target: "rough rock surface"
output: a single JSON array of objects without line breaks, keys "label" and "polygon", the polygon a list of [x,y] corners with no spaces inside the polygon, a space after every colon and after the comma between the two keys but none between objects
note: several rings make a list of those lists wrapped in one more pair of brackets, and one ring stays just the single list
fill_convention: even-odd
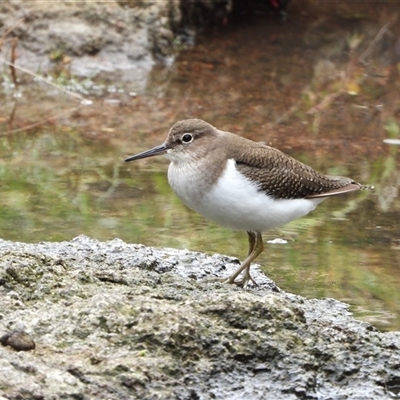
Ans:
[{"label": "rough rock surface", "polygon": [[258,288],[244,290],[230,285],[201,281],[200,278],[226,275],[237,266],[237,260],[217,255],[212,256],[181,250],[148,248],[141,245],[128,245],[118,239],[103,243],[81,236],[69,242],[29,244],[0,241],[0,337],[15,331],[24,332],[35,342],[34,350],[18,351],[9,346],[0,346],[0,398],[11,399],[221,399],[391,399],[391,394],[400,392],[400,332],[380,333],[369,325],[352,319],[346,305],[331,299],[309,300],[282,292],[255,268],[254,277],[261,284]]},{"label": "rough rock surface", "polygon": [[[167,60],[173,55],[175,34],[181,21],[180,0],[158,1],[116,1],[96,2],[85,0],[71,2],[60,0],[42,2],[42,1],[5,0],[0,3],[0,32],[10,31],[6,39],[18,38],[18,53],[17,64],[29,68],[34,72],[47,70],[57,63],[68,64],[72,74],[92,76],[101,71],[130,71],[131,78],[139,82],[146,77],[157,59]],[[3,44],[3,57],[9,59],[11,40],[5,40]]]}]

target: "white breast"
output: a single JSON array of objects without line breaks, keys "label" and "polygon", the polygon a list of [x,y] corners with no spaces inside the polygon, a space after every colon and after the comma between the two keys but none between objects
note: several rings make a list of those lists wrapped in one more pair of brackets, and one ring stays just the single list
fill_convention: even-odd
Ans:
[{"label": "white breast", "polygon": [[207,176],[207,168],[201,164],[194,165],[189,163],[179,164],[171,163],[168,170],[168,176],[169,184],[180,199],[189,207],[208,219],[235,230],[250,230],[262,232],[266,230],[281,226],[291,221],[307,214],[315,208],[325,198],[309,199],[274,199],[259,191],[256,185],[237,171],[235,161],[230,158],[222,175],[216,181],[212,186],[203,183],[208,181]]}]

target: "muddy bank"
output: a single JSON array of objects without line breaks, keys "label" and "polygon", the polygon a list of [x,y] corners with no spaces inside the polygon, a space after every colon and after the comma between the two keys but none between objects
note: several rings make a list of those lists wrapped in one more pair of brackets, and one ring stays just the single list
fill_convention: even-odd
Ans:
[{"label": "muddy bank", "polygon": [[223,284],[200,282],[200,278],[225,275],[237,265],[237,260],[217,255],[212,256],[180,250],[147,248],[141,245],[128,245],[117,239],[102,243],[81,235],[70,242],[29,244],[0,241],[0,336],[16,331],[28,333],[36,348],[29,351],[17,351],[11,346],[0,346],[0,395],[8,399],[32,398],[39,399],[62,398],[155,399],[160,398],[195,399],[260,399],[337,398],[388,399],[399,390],[400,333],[379,333],[370,325],[352,319],[345,304],[332,300],[309,300],[280,291],[275,284],[256,270],[254,276],[261,286],[254,290],[244,290]]}]

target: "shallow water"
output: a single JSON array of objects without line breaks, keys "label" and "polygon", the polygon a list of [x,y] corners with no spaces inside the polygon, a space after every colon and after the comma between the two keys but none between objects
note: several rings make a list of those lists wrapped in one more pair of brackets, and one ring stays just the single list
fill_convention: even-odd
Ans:
[{"label": "shallow water", "polygon": [[[29,242],[68,240],[82,233],[101,240],[118,237],[128,242],[139,242],[147,245],[186,248],[210,253],[219,252],[243,259],[247,251],[246,233],[233,232],[207,221],[184,207],[170,190],[166,178],[167,161],[161,157],[124,165],[124,157],[161,143],[171,125],[179,119],[193,117],[203,118],[216,126],[277,147],[322,172],[350,176],[358,181],[376,186],[375,191],[354,193],[325,201],[313,213],[282,228],[264,234],[265,243],[279,237],[287,243],[266,243],[266,250],[257,260],[265,272],[284,290],[310,297],[330,297],[348,302],[356,316],[386,330],[400,329],[400,239],[398,190],[400,185],[399,147],[382,143],[385,137],[399,137],[399,101],[398,80],[392,81],[388,42],[371,45],[390,10],[382,9],[377,13],[365,11],[366,15],[338,13],[315,14],[316,10],[294,11],[288,23],[282,23],[270,16],[260,16],[238,25],[219,26],[206,33],[196,46],[181,53],[175,65],[170,69],[159,67],[153,71],[146,89],[142,91],[131,82],[110,76],[80,81],[80,93],[94,101],[92,105],[80,106],[76,99],[48,88],[46,84],[27,80],[17,89],[5,84],[0,95],[2,134],[0,138],[0,171],[2,195],[0,199],[0,238]],[[24,127],[64,111],[64,115],[28,131]],[[355,62],[369,49],[367,66]],[[8,123],[15,101],[17,105],[12,124]],[[361,41],[353,50],[354,41]]]}]

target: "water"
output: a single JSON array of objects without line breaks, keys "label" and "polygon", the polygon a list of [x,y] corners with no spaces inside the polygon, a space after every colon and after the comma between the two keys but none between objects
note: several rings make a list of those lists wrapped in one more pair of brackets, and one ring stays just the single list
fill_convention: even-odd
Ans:
[{"label": "water", "polygon": [[[399,147],[383,143],[383,138],[399,136],[399,91],[390,79],[389,46],[378,41],[371,50],[371,44],[384,23],[384,11],[364,15],[327,13],[316,16],[311,9],[304,13],[293,12],[293,19],[285,24],[263,15],[240,25],[215,28],[199,41],[197,46],[182,52],[173,68],[156,67],[145,90],[111,76],[85,81],[83,95],[93,100],[93,105],[81,106],[77,100],[35,81],[26,82],[17,89],[4,86],[0,98],[1,109],[0,172],[2,194],[0,200],[0,238],[28,242],[69,240],[82,233],[103,241],[117,237],[126,241],[155,246],[186,248],[210,253],[219,252],[243,259],[247,251],[246,233],[233,232],[205,220],[182,205],[169,188],[166,178],[167,159],[157,158],[124,164],[123,158],[163,142],[170,126],[179,119],[193,117],[203,118],[216,126],[277,147],[322,172],[350,176],[363,183],[376,185],[376,191],[349,194],[324,201],[315,212],[280,229],[265,233],[265,242],[278,238],[286,239],[286,244],[266,243],[266,250],[257,260],[264,270],[282,289],[309,297],[332,297],[350,303],[356,316],[386,330],[400,330],[400,240],[398,188],[400,183]],[[62,112],[66,114],[28,130],[23,127]],[[369,49],[368,67],[356,60]],[[17,100],[13,124],[6,123]]]}]

